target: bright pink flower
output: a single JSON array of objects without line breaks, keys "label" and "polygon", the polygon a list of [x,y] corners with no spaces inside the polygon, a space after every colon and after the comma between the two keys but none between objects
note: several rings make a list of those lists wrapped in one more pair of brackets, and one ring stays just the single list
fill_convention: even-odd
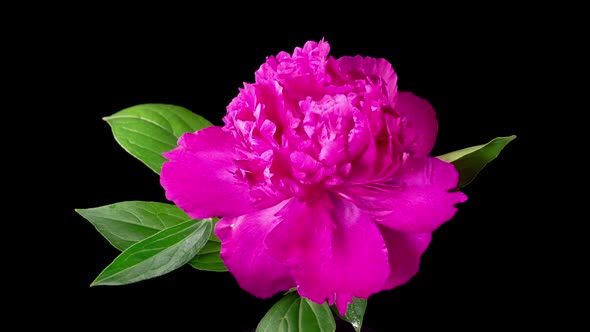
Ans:
[{"label": "bright pink flower", "polygon": [[448,192],[458,184],[458,174],[453,165],[429,156],[437,135],[437,122],[434,111],[427,101],[407,92],[397,92],[396,73],[386,60],[357,56],[336,59],[330,56],[328,42],[309,42],[291,54],[281,52],[275,57],[269,57],[256,73],[254,84],[245,84],[227,108],[224,127],[211,127],[181,136],[177,148],[164,155],[169,161],[162,166],[161,181],[168,198],[194,218],[221,216],[214,233],[222,240],[221,257],[242,288],[256,296],[265,298],[296,286],[299,294],[318,303],[336,304],[343,315],[352,297],[368,298],[371,294],[406,283],[418,270],[420,257],[429,245],[431,233],[456,213],[455,204],[465,201],[467,196],[460,192]]}]

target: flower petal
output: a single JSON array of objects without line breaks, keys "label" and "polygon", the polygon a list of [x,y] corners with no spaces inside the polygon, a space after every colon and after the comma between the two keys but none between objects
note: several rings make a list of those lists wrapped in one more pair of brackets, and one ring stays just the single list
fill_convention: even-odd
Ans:
[{"label": "flower petal", "polygon": [[407,126],[404,131],[405,141],[413,143],[416,157],[425,157],[429,155],[434,146],[438,130],[438,121],[434,110],[427,100],[419,97],[410,92],[398,92],[398,100],[395,109],[399,112],[404,115],[407,121]]},{"label": "flower petal", "polygon": [[234,161],[237,157],[235,150],[234,138],[219,127],[209,127],[193,133],[186,133],[178,140],[178,147],[163,155],[170,161],[163,163],[160,181],[166,192],[166,197],[173,202],[190,216],[194,218],[219,217],[232,217],[253,211],[253,200],[249,194],[249,189],[246,184],[235,177],[236,166]]},{"label": "flower petal", "polygon": [[225,217],[218,221],[214,233],[220,238],[222,245],[220,255],[229,270],[236,279],[241,288],[258,297],[267,298],[279,292],[295,287],[295,283],[290,274],[289,266],[270,257],[267,252],[265,241],[266,236],[280,221],[277,214],[288,201],[283,201],[276,206],[237,217]]},{"label": "flower petal", "polygon": [[299,294],[317,303],[323,303],[327,300],[330,305],[335,302],[341,314],[345,314],[348,303],[352,302],[354,297],[366,299],[372,294],[381,290],[390,271],[385,243],[377,226],[365,213],[348,201],[335,196],[330,196],[305,203],[297,202],[287,207],[289,211],[285,216],[285,220],[268,235],[267,242],[271,255],[276,256],[285,261],[291,266],[293,276],[297,282]]},{"label": "flower petal", "polygon": [[462,192],[448,192],[455,188],[458,182],[458,173],[452,164],[440,160],[436,158],[424,158],[422,159],[415,159],[405,164],[402,170],[394,180],[388,182],[359,185],[341,189],[341,195],[350,200],[362,209],[368,212],[375,220],[383,225],[399,231],[426,233],[434,231],[443,223],[451,219],[457,211],[455,204],[463,202],[468,198]]},{"label": "flower petal", "polygon": [[370,177],[374,171],[375,163],[377,159],[377,148],[374,140],[370,139],[363,153],[355,160],[351,163],[352,165],[351,171],[349,179],[350,183],[363,182],[367,181]]},{"label": "flower petal", "polygon": [[385,241],[389,255],[389,263],[391,268],[391,272],[386,281],[384,286],[384,290],[388,290],[408,282],[419,270],[420,258],[427,248],[432,238],[432,233],[413,233],[401,232],[382,226],[381,225],[380,229]]},{"label": "flower petal", "polygon": [[376,76],[382,79],[385,84],[388,98],[391,104],[395,104],[397,97],[397,76],[390,63],[385,59],[381,58],[363,57],[358,55],[356,56],[345,56],[341,57],[337,60],[341,71],[349,76],[350,79],[364,78],[366,76]]}]

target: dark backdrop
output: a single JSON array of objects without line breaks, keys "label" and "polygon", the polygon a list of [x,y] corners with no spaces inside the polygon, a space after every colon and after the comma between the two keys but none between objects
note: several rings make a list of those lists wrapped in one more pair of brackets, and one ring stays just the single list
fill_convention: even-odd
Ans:
[{"label": "dark backdrop", "polygon": [[27,85],[37,92],[22,99],[24,104],[39,102],[36,124],[43,135],[35,139],[30,153],[38,153],[47,173],[33,210],[41,212],[33,234],[45,243],[25,264],[34,270],[22,276],[28,281],[14,307],[44,315],[43,322],[49,326],[94,327],[148,327],[163,323],[175,327],[187,326],[194,330],[242,331],[253,328],[277,299],[258,299],[241,290],[229,273],[204,272],[185,267],[164,276],[126,286],[89,288],[90,282],[119,254],[74,208],[90,208],[127,200],[166,201],[157,175],[118,147],[107,124],[100,119],[132,105],[144,103],[167,103],[183,106],[220,125],[227,105],[244,82],[253,82],[255,71],[267,57],[324,37],[330,44],[332,56],[357,55],[387,58],[399,75],[399,90],[409,90],[429,100],[437,112],[440,130],[433,155],[484,143],[498,136],[519,135],[464,191],[469,197],[454,218],[435,232],[432,243],[424,255],[418,275],[405,285],[370,297],[364,324],[376,331],[402,330],[406,327],[435,323],[440,327],[480,330],[481,326],[523,325],[530,319],[522,310],[538,300],[531,268],[536,261],[534,240],[529,231],[535,221],[525,217],[525,195],[530,143],[528,125],[535,111],[529,87],[534,68],[527,62],[539,37],[535,29],[521,29],[510,16],[487,20],[477,15],[470,19],[438,22],[427,26],[418,21],[401,24],[393,20],[312,27],[302,22],[269,23],[259,18],[230,25],[204,22],[202,13],[163,20],[147,17],[92,18],[82,15],[66,24],[36,29],[28,43],[27,61],[32,69]]}]

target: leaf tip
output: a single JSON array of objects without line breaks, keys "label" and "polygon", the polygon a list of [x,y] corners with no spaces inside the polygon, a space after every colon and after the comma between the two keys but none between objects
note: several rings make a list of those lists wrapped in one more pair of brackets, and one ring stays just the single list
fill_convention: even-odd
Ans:
[{"label": "leaf tip", "polygon": [[101,119],[106,122],[110,124],[112,123],[110,121],[115,117],[111,116],[104,116],[106,117],[102,117]]},{"label": "leaf tip", "polygon": [[100,278],[100,274],[96,279],[91,282],[89,286],[90,288],[98,286],[101,286],[105,284],[102,281],[103,278]]}]

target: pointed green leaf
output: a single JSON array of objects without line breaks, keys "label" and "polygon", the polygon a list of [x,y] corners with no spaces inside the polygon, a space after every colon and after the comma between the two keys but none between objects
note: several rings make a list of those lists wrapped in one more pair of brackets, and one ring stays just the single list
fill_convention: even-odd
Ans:
[{"label": "pointed green leaf", "polygon": [[456,168],[459,173],[459,183],[457,189],[464,187],[471,183],[475,177],[486,165],[497,157],[502,150],[508,143],[516,138],[516,135],[512,135],[505,137],[498,137],[485,144],[471,147],[459,150],[438,156],[439,159],[452,163]]},{"label": "pointed green leaf", "polygon": [[320,305],[305,298],[301,297],[295,292],[290,292],[274,304],[257,326],[256,332],[302,332],[333,332],[336,328],[334,317],[327,303]]},{"label": "pointed green leaf", "polygon": [[209,240],[205,246],[201,250],[189,263],[193,267],[200,270],[204,270],[216,272],[223,272],[228,271],[223,261],[221,260],[220,255],[221,243]]},{"label": "pointed green leaf", "polygon": [[191,220],[165,229],[129,247],[124,251],[108,266],[104,269],[90,286],[103,285],[122,285],[156,277],[172,271],[189,262],[203,247],[209,238],[212,228],[210,220],[202,221]]},{"label": "pointed green leaf", "polygon": [[355,298],[353,296],[354,301],[348,304],[347,309],[345,316],[341,316],[338,311],[337,307],[335,305],[331,306],[332,311],[342,319],[348,322],[352,325],[356,332],[361,332],[363,320],[367,305],[367,300],[363,299]]},{"label": "pointed green leaf", "polygon": [[159,174],[165,160],[162,154],[176,147],[178,138],[184,133],[196,131],[212,125],[208,120],[180,106],[164,104],[142,104],[127,108],[103,119],[112,127],[113,134],[117,142],[129,153],[144,163],[154,171]]},{"label": "pointed green leaf", "polygon": [[[142,240],[166,228],[167,228],[192,219],[175,205],[156,202],[132,201],[126,201],[95,208],[74,210],[86,219],[116,248],[123,251],[133,244]],[[221,272],[228,271],[219,255],[221,245],[219,239],[212,231],[209,240],[201,250],[189,263],[194,268],[202,270]],[[220,218],[209,218],[202,221],[208,220],[212,222],[212,229]]]},{"label": "pointed green leaf", "polygon": [[[228,271],[224,263],[220,258],[221,242],[219,238],[212,231],[210,238],[206,245],[200,251],[189,263],[193,267],[197,269],[202,270],[217,272],[224,272]],[[212,218],[212,228],[214,229],[216,224],[219,220],[219,218]]]},{"label": "pointed green leaf", "polygon": [[184,222],[191,219],[190,217],[175,205],[156,202],[132,201],[127,201],[94,208],[82,209],[76,209],[76,211],[91,223],[98,231],[102,235],[116,248],[123,251],[133,244],[146,238],[164,229]]},{"label": "pointed green leaf", "polygon": [[[209,240],[210,242],[214,242],[221,243],[221,240],[212,232]],[[212,226],[213,230],[214,230],[217,223],[220,219],[221,218],[211,218]]]}]

